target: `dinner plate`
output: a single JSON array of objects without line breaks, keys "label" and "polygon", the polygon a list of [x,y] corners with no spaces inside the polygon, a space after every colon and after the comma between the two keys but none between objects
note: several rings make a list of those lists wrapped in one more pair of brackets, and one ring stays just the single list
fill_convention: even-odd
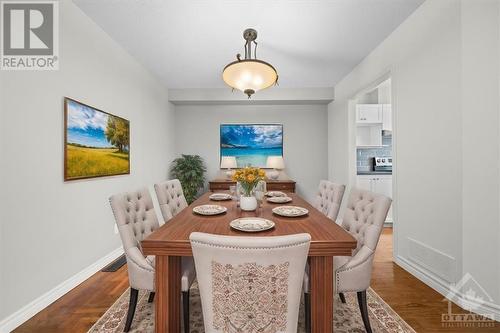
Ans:
[{"label": "dinner plate", "polygon": [[206,204],[208,205],[203,205],[197,206],[193,208],[193,212],[194,212],[201,215],[216,215],[221,214],[227,211],[227,208],[223,206],[218,205],[214,205]]},{"label": "dinner plate", "polygon": [[214,193],[209,196],[209,199],[216,201],[232,200],[232,196],[230,194],[224,193]]},{"label": "dinner plate", "polygon": [[285,196],[280,196],[278,197],[268,197],[267,200],[268,202],[275,203],[287,203],[292,201],[292,198]]},{"label": "dinner plate", "polygon": [[306,208],[295,206],[280,206],[272,209],[273,213],[274,213],[281,216],[288,217],[296,217],[303,216],[308,214],[308,210]]},{"label": "dinner plate", "polygon": [[283,197],[287,195],[283,192],[279,191],[268,191],[267,193],[266,191],[266,196],[271,197]]},{"label": "dinner plate", "polygon": [[246,217],[240,218],[234,220],[230,222],[230,226],[235,229],[240,231],[249,232],[258,232],[268,230],[275,226],[274,222],[263,218],[257,217]]}]

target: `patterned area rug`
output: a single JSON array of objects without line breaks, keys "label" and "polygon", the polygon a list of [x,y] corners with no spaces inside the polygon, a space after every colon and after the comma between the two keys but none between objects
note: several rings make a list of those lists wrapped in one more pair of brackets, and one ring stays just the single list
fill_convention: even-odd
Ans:
[{"label": "patterned area rug", "polygon": [[[370,321],[373,332],[379,333],[415,333],[415,331],[405,322],[370,288],[367,293]],[[365,332],[362,320],[360,314],[355,293],[345,294],[346,298],[346,304],[341,303],[337,295],[335,296],[334,329],[335,333],[361,333]],[[128,307],[129,295],[128,289],[108,310],[88,332],[93,333],[97,332],[108,333],[123,332]],[[147,303],[148,293],[141,291],[139,294],[139,298],[136,311],[130,332],[139,333],[145,333],[154,332],[154,303]],[[198,288],[195,281],[191,289],[190,320],[190,333],[204,333],[200,296]],[[302,303],[299,318],[299,327],[298,332],[304,333],[304,308]]]}]

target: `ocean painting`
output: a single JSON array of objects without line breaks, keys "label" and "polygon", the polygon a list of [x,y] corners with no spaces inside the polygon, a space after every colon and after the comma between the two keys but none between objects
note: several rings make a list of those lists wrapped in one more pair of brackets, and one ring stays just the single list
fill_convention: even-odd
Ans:
[{"label": "ocean painting", "polygon": [[283,125],[272,124],[242,125],[224,124],[220,126],[220,148],[221,156],[235,156],[238,168],[249,166],[265,168],[268,156],[283,156]]},{"label": "ocean painting", "polygon": [[65,98],[65,161],[64,170],[65,180],[69,180],[125,174],[130,174],[129,146],[130,134],[129,121],[68,98]]}]

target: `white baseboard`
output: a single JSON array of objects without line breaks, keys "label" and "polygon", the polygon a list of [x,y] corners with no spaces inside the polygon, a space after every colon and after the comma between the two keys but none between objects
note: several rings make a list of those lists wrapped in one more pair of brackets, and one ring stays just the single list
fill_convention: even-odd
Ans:
[{"label": "white baseboard", "polygon": [[[424,267],[422,267],[415,263],[400,256],[395,257],[395,263],[442,295],[444,300],[452,291],[452,285]],[[475,313],[485,315],[494,315],[495,321],[500,321],[500,306],[490,302],[486,302],[479,304],[475,304],[476,308]],[[467,299],[463,293],[454,293],[454,299],[449,299],[454,303],[460,307],[465,308],[472,303]]]},{"label": "white baseboard", "polygon": [[31,302],[12,314],[0,321],[0,333],[6,333],[10,332],[32,317],[55,301],[74,288],[123,254],[123,248],[120,247],[78,273],[60,284]]}]

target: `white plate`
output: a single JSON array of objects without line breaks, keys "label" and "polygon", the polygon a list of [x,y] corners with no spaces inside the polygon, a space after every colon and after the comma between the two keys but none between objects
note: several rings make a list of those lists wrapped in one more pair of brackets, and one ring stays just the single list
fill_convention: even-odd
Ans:
[{"label": "white plate", "polygon": [[227,208],[223,206],[217,205],[201,205],[193,208],[193,212],[194,212],[201,215],[216,215],[221,214],[227,211]]},{"label": "white plate", "polygon": [[258,232],[268,230],[274,227],[275,223],[269,220],[263,218],[255,217],[246,217],[242,218],[236,219],[230,222],[230,226],[235,229],[240,231],[249,232]]},{"label": "white plate", "polygon": [[303,216],[308,214],[308,210],[306,208],[295,206],[280,206],[272,209],[273,213],[274,213],[281,216],[288,217],[296,217]]},{"label": "white plate", "polygon": [[269,191],[268,193],[267,191],[265,195],[269,197],[283,197],[287,195],[283,192],[279,191]]},{"label": "white plate", "polygon": [[209,199],[216,201],[231,200],[232,198],[233,197],[229,194],[225,193],[214,193],[209,196]]},{"label": "white plate", "polygon": [[292,198],[285,196],[286,197],[281,196],[279,197],[271,197],[267,198],[268,203],[269,202],[276,203],[287,203],[292,201]]}]

